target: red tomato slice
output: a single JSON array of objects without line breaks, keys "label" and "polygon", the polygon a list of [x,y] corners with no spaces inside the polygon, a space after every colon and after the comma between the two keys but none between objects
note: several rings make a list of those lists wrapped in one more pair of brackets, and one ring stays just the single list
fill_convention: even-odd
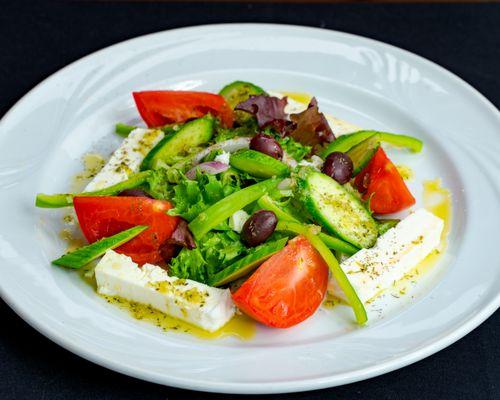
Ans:
[{"label": "red tomato slice", "polygon": [[159,249],[172,234],[181,219],[165,214],[173,206],[167,201],[150,199],[143,197],[85,197],[74,197],[73,203],[83,234],[90,243],[94,242],[104,237],[110,236],[137,225],[147,225],[149,228],[128,242],[117,248],[116,251],[130,256],[135,262],[141,265],[145,263],[161,263],[163,259]]},{"label": "red tomato slice", "polygon": [[377,214],[386,214],[398,212],[415,204],[415,200],[395,166],[389,159],[383,149],[379,148],[368,165],[356,176],[354,183],[356,187],[363,195],[364,200],[370,199],[370,207],[373,212]]},{"label": "red tomato slice", "polygon": [[264,324],[272,327],[285,328],[298,324],[312,315],[322,302],[327,288],[328,276],[328,266],[320,255],[305,237],[299,236],[289,242],[287,246],[263,263],[251,276],[232,296],[233,300],[240,309],[251,317]]},{"label": "red tomato slice", "polygon": [[181,123],[191,119],[199,118],[209,113],[220,118],[222,124],[227,127],[231,127],[233,123],[233,110],[222,96],[210,93],[189,91],[144,91],[140,92],[133,92],[133,96],[140,115],[149,127],[157,127],[172,123]]}]

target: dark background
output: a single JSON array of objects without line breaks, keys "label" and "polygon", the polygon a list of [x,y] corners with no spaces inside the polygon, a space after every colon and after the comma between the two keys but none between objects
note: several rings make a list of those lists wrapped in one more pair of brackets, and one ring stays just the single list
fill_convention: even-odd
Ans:
[{"label": "dark background", "polygon": [[[498,107],[500,100],[500,4],[307,4],[148,3],[92,2],[10,2],[0,1],[0,115],[4,114],[22,95],[43,79],[67,64],[89,53],[120,41],[151,32],[191,25],[227,22],[267,22],[297,24],[334,29],[370,37],[410,50],[442,65],[472,84]],[[235,397],[191,392],[159,386],[123,376],[90,363],[57,346],[31,328],[0,301],[0,399],[151,399],[223,399]],[[268,397],[275,399],[468,399],[500,399],[500,313],[498,312],[469,335],[443,351],[413,365],[377,378],[341,387],[311,392]],[[471,273],[481,265],[471,265]]]}]

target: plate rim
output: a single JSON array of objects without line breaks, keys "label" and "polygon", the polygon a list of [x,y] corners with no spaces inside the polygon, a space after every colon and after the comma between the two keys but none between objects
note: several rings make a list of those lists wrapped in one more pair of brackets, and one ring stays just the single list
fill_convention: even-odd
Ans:
[{"label": "plate rim", "polygon": [[[22,308],[12,295],[0,285],[0,296],[10,308],[32,327],[56,344],[73,353],[98,365],[141,380],[192,390],[209,392],[251,394],[286,393],[319,389],[352,383],[387,373],[419,361],[451,345],[475,329],[494,313],[500,306],[500,293],[489,300],[478,313],[467,318],[462,325],[445,333],[421,348],[398,357],[375,365],[326,377],[314,378],[307,378],[294,382],[283,380],[272,383],[217,382],[197,379],[196,381],[154,373],[145,369],[131,367],[122,365],[109,358],[94,353],[65,339],[64,334],[57,331]],[[467,89],[468,95],[480,100],[481,104],[500,119],[500,112],[490,100],[466,81],[453,72],[426,58],[410,51],[382,41],[359,35],[332,29],[313,27],[302,25],[271,23],[219,23],[187,26],[179,28],[163,30],[134,37],[105,47],[92,52],[68,64],[54,72],[41,81],[15,102],[0,119],[0,128],[8,117],[31,95],[42,86],[57,78],[56,75],[81,63],[92,57],[117,47],[158,35],[188,30],[222,29],[234,26],[291,30],[309,32],[313,31],[324,34],[364,41],[392,49],[418,61],[446,75],[463,88]]]}]

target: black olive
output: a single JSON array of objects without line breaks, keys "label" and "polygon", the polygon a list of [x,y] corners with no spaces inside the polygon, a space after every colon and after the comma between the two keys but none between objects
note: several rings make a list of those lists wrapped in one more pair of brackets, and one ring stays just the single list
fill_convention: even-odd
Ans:
[{"label": "black olive", "polygon": [[280,160],[283,155],[283,151],[280,145],[275,139],[270,136],[260,133],[253,137],[250,143],[250,149],[261,152],[274,158]]},{"label": "black olive", "polygon": [[353,171],[353,165],[352,161],[348,155],[344,153],[340,152],[334,152],[329,154],[325,160],[322,170],[323,173],[329,176],[341,184],[345,184],[351,179]]},{"label": "black olive", "polygon": [[118,193],[118,196],[131,197],[142,197],[153,198],[152,196],[143,190],[141,189],[126,189]]},{"label": "black olive", "polygon": [[259,210],[252,215],[244,224],[240,235],[242,241],[247,245],[251,247],[254,247],[266,241],[274,231],[278,221],[274,212],[265,210]]}]

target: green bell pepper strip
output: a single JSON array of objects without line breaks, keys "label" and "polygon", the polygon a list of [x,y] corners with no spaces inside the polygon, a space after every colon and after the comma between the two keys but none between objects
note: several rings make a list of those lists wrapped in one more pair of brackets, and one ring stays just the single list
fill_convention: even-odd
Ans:
[{"label": "green bell pepper strip", "polygon": [[115,133],[119,135],[119,136],[126,137],[135,129],[137,128],[137,127],[129,125],[122,123],[117,123],[115,126]]},{"label": "green bell pepper strip", "polygon": [[36,197],[35,206],[41,208],[58,208],[70,206],[73,204],[73,197],[78,196],[110,196],[115,195],[124,190],[134,188],[146,182],[152,173],[152,171],[144,171],[133,175],[128,179],[106,188],[100,190],[89,192],[84,192],[76,194],[51,194],[53,195],[39,193]]},{"label": "green bell pepper strip", "polygon": [[378,226],[379,235],[382,235],[390,229],[396,226],[400,221],[399,219],[386,219],[378,220],[376,219]]},{"label": "green bell pepper strip", "polygon": [[320,232],[318,236],[325,244],[328,248],[348,255],[350,256],[358,252],[360,249],[349,243],[339,238]]},{"label": "green bell pepper strip", "polygon": [[340,136],[334,141],[329,144],[320,155],[324,158],[334,151],[342,152],[346,152],[363,141],[373,136],[377,135],[380,141],[399,147],[407,148],[411,151],[416,153],[420,152],[423,146],[423,142],[416,138],[410,136],[370,130],[364,130]]},{"label": "green bell pepper strip", "polygon": [[279,179],[269,179],[247,187],[230,195],[219,201],[200,213],[197,217],[190,222],[188,226],[194,237],[198,240],[215,227],[224,221],[237,211],[240,210],[249,204],[258,199],[270,190],[274,189],[280,181]]},{"label": "green bell pepper strip", "polygon": [[107,250],[116,248],[129,241],[141,233],[149,227],[147,226],[137,226],[118,233],[112,236],[104,238],[89,245],[81,247],[71,252],[70,252],[51,262],[55,265],[61,266],[74,269],[78,269],[86,265],[97,258],[103,255]]},{"label": "green bell pepper strip", "polygon": [[[348,255],[352,255],[359,251],[359,249],[351,244],[343,240],[329,235],[322,232],[318,235],[328,248],[344,253]],[[262,208],[274,212],[278,220],[287,221],[296,223],[300,224],[301,222],[292,216],[281,209],[268,195],[263,195],[256,203]]]},{"label": "green bell pepper strip", "polygon": [[366,323],[368,319],[366,310],[343,270],[341,268],[335,256],[315,232],[316,227],[312,227],[310,226],[288,221],[279,221],[275,230],[292,232],[294,233],[305,236],[320,254],[327,264],[334,278],[337,282],[344,293],[350,306],[352,307],[358,324],[362,325]]}]

